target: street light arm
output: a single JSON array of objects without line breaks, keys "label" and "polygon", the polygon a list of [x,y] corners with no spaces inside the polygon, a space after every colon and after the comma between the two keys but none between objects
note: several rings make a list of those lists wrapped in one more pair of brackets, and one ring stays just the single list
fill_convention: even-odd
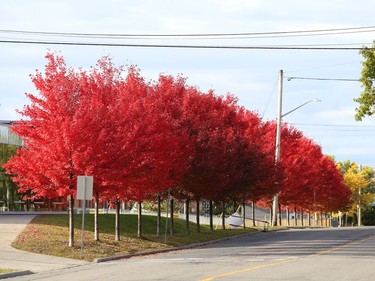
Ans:
[{"label": "street light arm", "polygon": [[281,115],[281,118],[284,117],[289,114],[304,106],[309,103],[314,102],[319,102],[322,100],[316,99],[312,99],[314,100],[310,100],[293,109],[289,111],[288,112]]}]

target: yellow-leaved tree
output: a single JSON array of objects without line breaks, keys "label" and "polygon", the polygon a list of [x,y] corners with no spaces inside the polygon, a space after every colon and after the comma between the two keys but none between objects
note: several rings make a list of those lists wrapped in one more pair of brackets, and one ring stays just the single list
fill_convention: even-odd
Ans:
[{"label": "yellow-leaved tree", "polygon": [[344,181],[347,186],[351,188],[352,194],[352,204],[349,210],[348,215],[352,217],[357,216],[357,222],[359,226],[361,225],[362,211],[363,208],[366,207],[372,203],[374,199],[374,195],[368,187],[369,187],[372,181],[369,179],[369,175],[373,174],[373,170],[368,167],[361,169],[357,164],[352,163],[347,169],[344,174]]}]

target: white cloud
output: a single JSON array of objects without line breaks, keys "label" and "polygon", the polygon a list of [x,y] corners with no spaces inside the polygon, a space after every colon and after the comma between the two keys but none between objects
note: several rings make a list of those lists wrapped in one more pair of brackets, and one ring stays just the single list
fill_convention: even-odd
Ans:
[{"label": "white cloud", "polygon": [[199,30],[205,30],[209,25],[210,27],[210,21],[204,19],[200,20],[194,19],[189,19],[177,17],[166,17],[160,19],[161,24],[164,28],[166,30],[171,33],[189,34],[191,31],[195,31],[192,33],[198,33]]},{"label": "white cloud", "polygon": [[329,120],[336,119],[344,121],[346,121],[349,119],[353,120],[354,111],[353,108],[344,108],[340,109],[334,110],[329,110],[321,111],[315,114],[315,116],[322,119],[323,120]]},{"label": "white cloud", "polygon": [[225,0],[208,0],[207,2],[211,4],[213,6],[218,6],[221,12],[229,13],[238,12],[248,12],[253,11],[260,6],[263,1],[259,0],[233,0],[229,1]]}]

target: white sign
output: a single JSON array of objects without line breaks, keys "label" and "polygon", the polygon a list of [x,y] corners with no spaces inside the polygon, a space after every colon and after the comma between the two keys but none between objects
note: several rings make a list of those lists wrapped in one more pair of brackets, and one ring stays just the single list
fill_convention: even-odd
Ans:
[{"label": "white sign", "polygon": [[83,200],[82,215],[82,228],[81,249],[80,253],[81,259],[83,254],[84,236],[84,226],[85,218],[86,204],[86,200],[91,200],[93,196],[93,176],[77,176],[77,191],[76,198],[79,200]]},{"label": "white sign", "polygon": [[77,193],[76,198],[79,200],[91,200],[93,196],[93,176],[78,176],[77,179]]}]

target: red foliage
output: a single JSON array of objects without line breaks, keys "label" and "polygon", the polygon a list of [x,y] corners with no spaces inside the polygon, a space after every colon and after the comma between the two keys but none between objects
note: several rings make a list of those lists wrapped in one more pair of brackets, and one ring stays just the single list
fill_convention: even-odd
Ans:
[{"label": "red foliage", "polygon": [[[279,193],[279,203],[285,206],[302,208],[306,210],[337,210],[337,205],[342,207],[348,205],[348,188],[344,185],[342,176],[332,161],[322,154],[320,147],[310,139],[306,138],[301,132],[289,126],[284,125],[282,129],[281,142],[281,151],[280,158],[282,173],[281,189]],[[336,196],[332,196],[331,190],[340,195]]]},{"label": "red foliage", "polygon": [[25,107],[21,113],[26,119],[15,124],[12,129],[23,138],[26,147],[19,150],[17,156],[13,157],[5,166],[7,172],[18,175],[13,179],[19,184],[21,192],[32,191],[32,194],[49,197],[56,197],[71,194],[75,185],[74,176],[76,171],[73,165],[71,139],[74,133],[70,130],[70,126],[73,121],[75,112],[79,106],[78,99],[79,88],[78,77],[71,69],[67,69],[62,58],[48,53],[47,57],[48,61],[44,75],[38,72],[31,79],[40,93],[39,97],[31,94],[26,95],[31,101],[31,105]]},{"label": "red foliage", "polygon": [[81,175],[94,175],[94,192],[106,199],[124,199],[140,201],[172,189],[174,196],[186,198],[207,199],[218,201],[235,200],[262,200],[268,204],[272,195],[279,191],[280,204],[308,209],[318,208],[325,211],[344,208],[348,202],[350,194],[333,162],[322,155],[321,148],[293,127],[283,125],[281,137],[281,161],[275,166],[275,122],[262,122],[258,115],[239,106],[232,95],[217,96],[211,91],[203,93],[195,87],[187,86],[184,78],[161,75],[156,83],[146,82],[136,67],[129,67],[125,79],[123,69],[114,67],[110,58],[104,57],[89,71],[76,71],[66,67],[63,57],[47,53],[47,63],[44,74],[38,71],[31,78],[40,95],[27,94],[32,103],[20,112],[24,118],[13,126],[13,130],[24,139],[25,146],[4,166],[20,187],[19,191],[32,196],[51,198],[74,195],[76,188],[76,176]]}]

